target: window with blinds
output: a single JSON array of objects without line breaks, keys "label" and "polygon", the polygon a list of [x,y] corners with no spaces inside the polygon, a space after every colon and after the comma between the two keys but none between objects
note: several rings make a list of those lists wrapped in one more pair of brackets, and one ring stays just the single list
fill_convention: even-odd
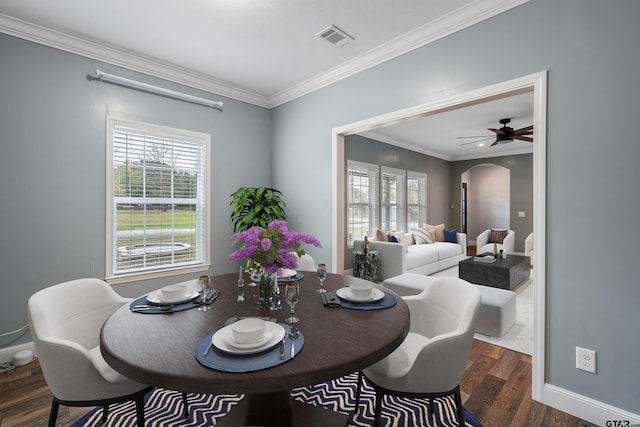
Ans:
[{"label": "window with blinds", "polygon": [[107,123],[107,277],[110,282],[124,281],[170,274],[178,274],[206,269],[209,265],[209,169],[210,135],[113,118],[109,117]]},{"label": "window with blinds", "polygon": [[407,171],[407,229],[416,228],[421,228],[426,221],[427,203],[427,175],[422,173]]},{"label": "window with blinds", "polygon": [[381,174],[381,185],[382,189],[380,209],[381,209],[381,229],[388,231],[404,231],[406,226],[405,207],[405,191],[406,174],[404,170],[382,167]]},{"label": "window with blinds", "polygon": [[379,167],[376,165],[352,161],[347,161],[347,244],[350,248],[355,240],[361,240],[367,235],[372,236],[375,228],[378,224],[378,197]]}]

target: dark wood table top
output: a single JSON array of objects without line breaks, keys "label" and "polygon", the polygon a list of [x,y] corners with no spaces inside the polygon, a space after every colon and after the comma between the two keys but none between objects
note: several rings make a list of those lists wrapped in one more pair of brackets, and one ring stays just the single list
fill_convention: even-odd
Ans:
[{"label": "dark wood table top", "polygon": [[[237,302],[237,274],[213,276],[211,287],[222,291],[221,295],[211,306],[211,310],[205,312],[194,309],[168,314],[152,314],[132,313],[127,305],[114,313],[104,325],[101,334],[101,351],[108,364],[126,376],[142,383],[185,392],[216,393],[242,393],[255,394],[285,391],[297,387],[321,383],[354,372],[371,365],[389,354],[403,341],[409,330],[409,310],[403,300],[396,295],[398,302],[394,307],[372,311],[325,307],[316,291],[318,284],[315,272],[305,272],[305,278],[300,281],[301,296],[295,312],[301,321],[296,325],[305,336],[304,347],[294,359],[276,367],[248,373],[231,373],[218,371],[201,365],[195,358],[195,349],[199,341],[211,332],[223,327],[228,319],[237,316],[272,316],[283,322],[290,312],[282,294],[284,309],[277,311],[262,310],[255,302],[257,287],[245,287],[245,302]],[[329,290],[337,289],[362,279],[328,273],[325,288]]]}]

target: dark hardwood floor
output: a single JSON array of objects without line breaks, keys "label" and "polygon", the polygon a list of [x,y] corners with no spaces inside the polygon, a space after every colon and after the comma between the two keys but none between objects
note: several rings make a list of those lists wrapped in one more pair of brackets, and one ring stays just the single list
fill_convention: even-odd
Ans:
[{"label": "dark hardwood floor", "polygon": [[[596,426],[592,424],[531,400],[531,357],[527,355],[480,341],[475,340],[461,386],[463,404],[485,427],[518,426]],[[51,403],[51,395],[44,380],[39,364],[35,361],[26,366],[17,368],[5,374],[0,374],[0,427],[29,427],[46,426]],[[57,426],[68,426],[86,412],[89,408],[72,408],[61,406],[58,418]]]}]

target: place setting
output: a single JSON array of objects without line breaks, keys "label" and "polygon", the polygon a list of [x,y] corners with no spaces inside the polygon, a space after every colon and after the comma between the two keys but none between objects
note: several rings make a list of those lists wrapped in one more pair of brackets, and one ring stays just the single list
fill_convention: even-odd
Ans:
[{"label": "place setting", "polygon": [[220,290],[214,289],[210,289],[208,276],[201,276],[198,280],[198,289],[188,283],[172,284],[151,292],[144,296],[135,299],[130,305],[130,310],[136,313],[153,314],[157,314],[177,312],[190,309],[197,307],[199,311],[208,311],[211,305],[220,294]]},{"label": "place setting", "polygon": [[195,355],[199,363],[210,368],[227,372],[251,372],[277,366],[294,358],[301,350],[304,344],[304,336],[297,328],[287,324],[279,323],[273,318],[249,317],[245,318],[232,318],[227,321],[225,326],[204,337],[196,346]]},{"label": "place setting", "polygon": [[394,306],[397,302],[396,297],[390,293],[373,286],[373,284],[359,281],[333,291],[327,291],[321,294],[324,306],[335,307],[339,307],[363,310],[374,310],[388,308]]}]

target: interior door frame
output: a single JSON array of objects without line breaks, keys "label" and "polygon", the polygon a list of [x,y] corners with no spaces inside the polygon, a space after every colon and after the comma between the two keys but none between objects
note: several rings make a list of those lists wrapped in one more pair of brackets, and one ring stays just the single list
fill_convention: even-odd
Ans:
[{"label": "interior door frame", "polygon": [[544,404],[545,368],[545,298],[546,192],[546,121],[547,99],[547,70],[464,93],[436,100],[412,107],[355,122],[349,123],[332,129],[332,261],[333,271],[340,273],[344,272],[346,199],[345,192],[346,166],[344,141],[346,136],[409,120],[418,116],[431,115],[445,111],[485,102],[491,99],[503,98],[521,93],[534,91],[533,125],[535,130],[533,146],[533,252],[536,265],[533,271],[534,309],[534,332],[532,358],[532,398]]}]

